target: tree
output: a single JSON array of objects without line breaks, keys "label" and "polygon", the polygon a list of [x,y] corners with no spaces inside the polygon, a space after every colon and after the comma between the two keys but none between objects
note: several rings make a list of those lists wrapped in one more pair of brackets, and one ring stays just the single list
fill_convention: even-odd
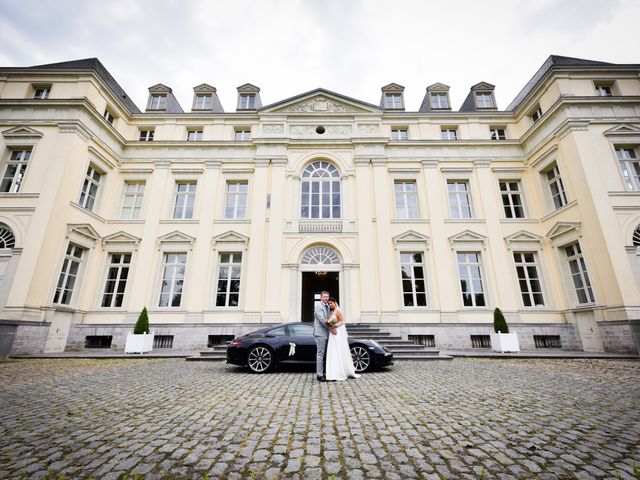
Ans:
[{"label": "tree", "polygon": [[508,325],[505,318],[503,314],[499,308],[495,308],[494,313],[494,331],[497,333],[509,333]]},{"label": "tree", "polygon": [[138,334],[149,333],[149,324],[148,315],[146,307],[144,307],[139,316],[135,325],[134,330],[134,334]]}]

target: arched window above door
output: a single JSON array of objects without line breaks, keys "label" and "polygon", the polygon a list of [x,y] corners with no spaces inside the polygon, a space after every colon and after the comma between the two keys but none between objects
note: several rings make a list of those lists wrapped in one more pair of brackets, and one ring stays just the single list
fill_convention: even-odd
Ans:
[{"label": "arched window above door", "polygon": [[322,246],[315,246],[306,251],[302,257],[301,264],[312,265],[336,265],[340,264],[339,258],[335,251],[328,247]]},{"label": "arched window above door", "polygon": [[638,225],[638,227],[634,230],[632,239],[633,245],[633,246],[638,247],[640,246],[640,225]]},{"label": "arched window above door", "polygon": [[300,214],[302,219],[337,219],[341,218],[341,191],[340,174],[337,168],[329,162],[323,161],[317,161],[308,165],[302,173],[301,192],[301,209]]},{"label": "arched window above door", "polygon": [[9,249],[15,247],[15,237],[12,231],[7,225],[0,223],[0,249]]}]

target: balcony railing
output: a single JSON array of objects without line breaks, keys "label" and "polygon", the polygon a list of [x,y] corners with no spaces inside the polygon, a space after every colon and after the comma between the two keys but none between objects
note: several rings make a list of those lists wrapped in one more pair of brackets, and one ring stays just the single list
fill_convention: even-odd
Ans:
[{"label": "balcony railing", "polygon": [[341,219],[299,219],[299,232],[304,233],[309,233],[307,232],[316,233],[320,232],[323,233],[329,233],[342,232],[343,228],[343,223]]}]

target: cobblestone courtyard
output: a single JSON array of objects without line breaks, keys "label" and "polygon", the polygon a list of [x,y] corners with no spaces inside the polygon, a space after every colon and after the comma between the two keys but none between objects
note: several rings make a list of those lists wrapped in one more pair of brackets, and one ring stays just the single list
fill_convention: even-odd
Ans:
[{"label": "cobblestone courtyard", "polygon": [[364,374],[361,379],[338,383],[318,383],[312,371],[287,371],[258,377],[222,363],[188,362],[179,359],[109,360],[61,360],[23,360],[0,363],[0,478],[43,478],[49,469],[68,478],[116,479],[120,477],[197,479],[284,478],[358,478],[551,479],[634,478],[634,461],[640,468],[640,362],[600,360],[525,360],[459,359],[449,362],[398,363],[384,372]]}]

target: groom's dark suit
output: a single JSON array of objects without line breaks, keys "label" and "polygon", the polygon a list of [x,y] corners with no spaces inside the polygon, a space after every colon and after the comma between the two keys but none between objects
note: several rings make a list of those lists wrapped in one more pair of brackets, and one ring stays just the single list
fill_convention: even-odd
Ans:
[{"label": "groom's dark suit", "polygon": [[329,309],[328,305],[322,302],[318,302],[315,307],[314,312],[314,338],[317,346],[316,371],[318,377],[324,377],[325,373],[325,355],[329,332],[329,327],[327,323],[327,320],[329,316]]}]

